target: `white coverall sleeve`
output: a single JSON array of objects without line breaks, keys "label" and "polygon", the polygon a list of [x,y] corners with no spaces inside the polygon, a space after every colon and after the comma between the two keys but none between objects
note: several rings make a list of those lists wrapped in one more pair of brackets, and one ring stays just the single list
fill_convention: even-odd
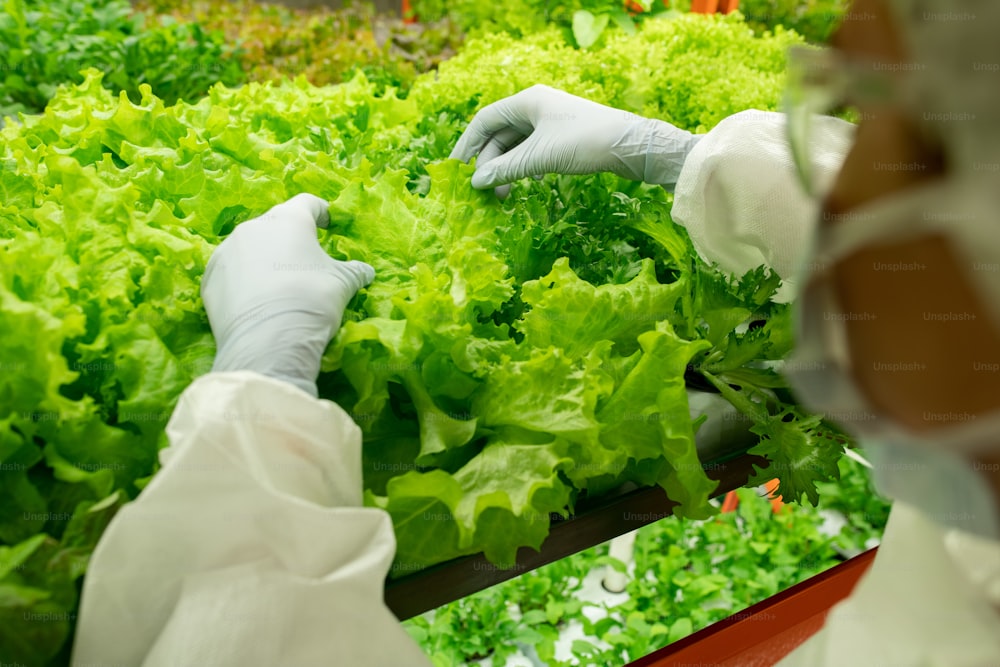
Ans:
[{"label": "white coverall sleeve", "polygon": [[163,466],[137,499],[120,511],[98,543],[85,578],[72,664],[159,667],[243,667],[418,666],[430,663],[383,603],[383,582],[394,555],[395,543],[390,517],[381,510],[362,507],[360,429],[338,405],[316,399],[292,385],[246,371],[210,374],[195,381],[182,395],[166,430],[171,445],[160,453]]},{"label": "white coverall sleeve", "polygon": [[[686,228],[696,250],[706,261],[718,263],[721,268],[738,276],[763,264],[771,268],[784,280],[776,301],[790,301],[795,295],[795,284],[809,252],[819,213],[818,202],[808,197],[798,182],[787,138],[785,114],[748,110],[728,117],[700,139],[687,157],[677,183],[672,213],[673,220]],[[836,118],[815,116],[810,150],[821,188],[832,181],[850,148],[854,134],[854,125]]]}]

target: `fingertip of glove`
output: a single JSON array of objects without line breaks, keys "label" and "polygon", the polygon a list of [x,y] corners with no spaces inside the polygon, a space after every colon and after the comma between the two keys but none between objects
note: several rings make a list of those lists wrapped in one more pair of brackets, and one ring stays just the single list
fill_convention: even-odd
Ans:
[{"label": "fingertip of glove", "polygon": [[316,218],[316,227],[322,229],[328,229],[330,221],[329,210],[329,203],[324,200],[322,207]]},{"label": "fingertip of glove", "polygon": [[304,209],[313,220],[316,227],[326,229],[329,225],[329,202],[321,197],[308,193],[303,192],[296,195],[287,201],[285,204]]},{"label": "fingertip of glove", "polygon": [[494,182],[495,178],[495,171],[491,169],[483,168],[481,169],[477,169],[473,174],[471,182],[473,188],[482,190],[487,189],[496,185]]},{"label": "fingertip of glove", "polygon": [[374,279],[375,275],[375,271],[373,267],[366,263],[358,260],[352,260],[347,263],[350,268],[359,281],[359,287],[368,286]]}]

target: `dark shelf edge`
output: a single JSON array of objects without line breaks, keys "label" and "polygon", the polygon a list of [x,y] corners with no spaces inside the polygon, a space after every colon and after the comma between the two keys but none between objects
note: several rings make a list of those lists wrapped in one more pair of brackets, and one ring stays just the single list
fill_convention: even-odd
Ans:
[{"label": "dark shelf edge", "polygon": [[[583,509],[567,519],[553,523],[549,534],[539,550],[523,547],[519,550],[515,566],[504,571],[491,563],[481,553],[451,560],[399,578],[386,580],[385,601],[390,610],[402,621],[513,578],[671,515],[675,502],[669,499],[661,487],[639,488],[608,499],[598,505]],[[761,457],[745,454],[729,461],[706,464],[705,469],[709,477],[720,482],[713,495],[718,496],[744,486],[753,470],[753,466],[766,467],[768,462]]]}]

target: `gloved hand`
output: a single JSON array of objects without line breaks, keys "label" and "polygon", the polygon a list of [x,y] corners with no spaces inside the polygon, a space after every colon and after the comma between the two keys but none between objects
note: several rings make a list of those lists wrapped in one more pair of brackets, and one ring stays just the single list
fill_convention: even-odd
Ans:
[{"label": "gloved hand", "polygon": [[451,157],[466,161],[479,154],[471,185],[479,190],[497,186],[497,194],[503,198],[509,190],[508,183],[527,176],[539,176],[546,173],[581,174],[608,171],[632,180],[639,180],[673,189],[687,155],[701,137],[664,122],[646,118],[596,103],[544,85],[537,85],[482,108],[474,117],[451,153]]},{"label": "gloved hand", "polygon": [[327,201],[309,194],[301,194],[274,207],[263,215],[240,225],[212,254],[201,283],[201,293],[218,348],[212,371],[250,370],[291,383],[314,396],[318,394],[316,384],[322,353],[338,328],[346,305],[360,288],[370,283],[374,276],[372,267],[360,261],[341,262],[333,259],[319,246],[316,227],[325,228],[329,222]]}]

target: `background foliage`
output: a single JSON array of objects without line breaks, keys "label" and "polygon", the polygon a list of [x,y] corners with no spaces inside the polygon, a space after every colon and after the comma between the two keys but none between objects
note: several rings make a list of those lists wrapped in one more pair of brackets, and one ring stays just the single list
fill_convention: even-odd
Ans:
[{"label": "background foliage", "polygon": [[343,9],[316,8],[294,9],[278,4],[259,3],[251,0],[143,0],[137,6],[154,12],[167,14],[179,21],[195,23],[223,33],[228,41],[240,45],[240,63],[247,79],[253,81],[276,81],[301,75],[314,85],[336,84],[348,79],[357,71],[362,71],[370,81],[406,90],[418,74],[430,70],[455,53],[464,37],[457,25],[446,19],[407,26],[399,17],[376,13],[368,4],[354,3]]},{"label": "background foliage", "polygon": [[741,0],[739,10],[757,34],[762,34],[766,31],[773,31],[779,26],[796,31],[812,43],[826,43],[848,9],[851,0]]},{"label": "background foliage", "polygon": [[139,101],[139,85],[149,84],[156,95],[171,105],[179,100],[196,101],[216,82],[233,85],[245,80],[236,60],[236,50],[228,44],[220,32],[207,30],[197,23],[182,23],[166,17],[155,19],[134,13],[128,0],[5,0],[0,18],[0,49],[4,64],[0,71],[0,117],[18,112],[36,113],[42,110],[60,84],[82,82],[81,70],[92,66],[104,72],[104,85],[115,92],[125,91],[133,101]]},{"label": "background foliage", "polygon": [[[569,0],[558,2],[546,0],[513,0],[501,3],[481,2],[474,0],[412,0],[413,13],[422,20],[436,20],[447,17],[471,33],[480,34],[505,32],[521,38],[554,26],[559,29],[566,43],[587,48],[603,35],[632,34],[637,26],[650,18],[666,13],[690,11],[691,0]],[[810,42],[825,43],[846,11],[851,0],[741,0],[739,12],[758,35],[778,29],[794,30]]]},{"label": "background foliage", "polygon": [[[889,505],[873,491],[867,471],[847,456],[840,461],[842,483],[821,498],[819,508],[785,506],[777,515],[755,489],[738,489],[739,509],[704,521],[663,520],[639,529],[624,602],[598,604],[582,598],[585,578],[606,567],[621,569],[624,565],[608,557],[607,544],[594,547],[405,622],[405,626],[438,667],[465,665],[486,658],[497,667],[519,651],[535,651],[545,664],[560,667],[575,665],[620,666],[646,655],[825,570],[870,547],[883,530]],[[834,535],[822,528],[828,511],[848,512],[851,520]],[[583,637],[571,643],[571,656],[557,650],[557,644],[570,625],[581,627]]]}]

